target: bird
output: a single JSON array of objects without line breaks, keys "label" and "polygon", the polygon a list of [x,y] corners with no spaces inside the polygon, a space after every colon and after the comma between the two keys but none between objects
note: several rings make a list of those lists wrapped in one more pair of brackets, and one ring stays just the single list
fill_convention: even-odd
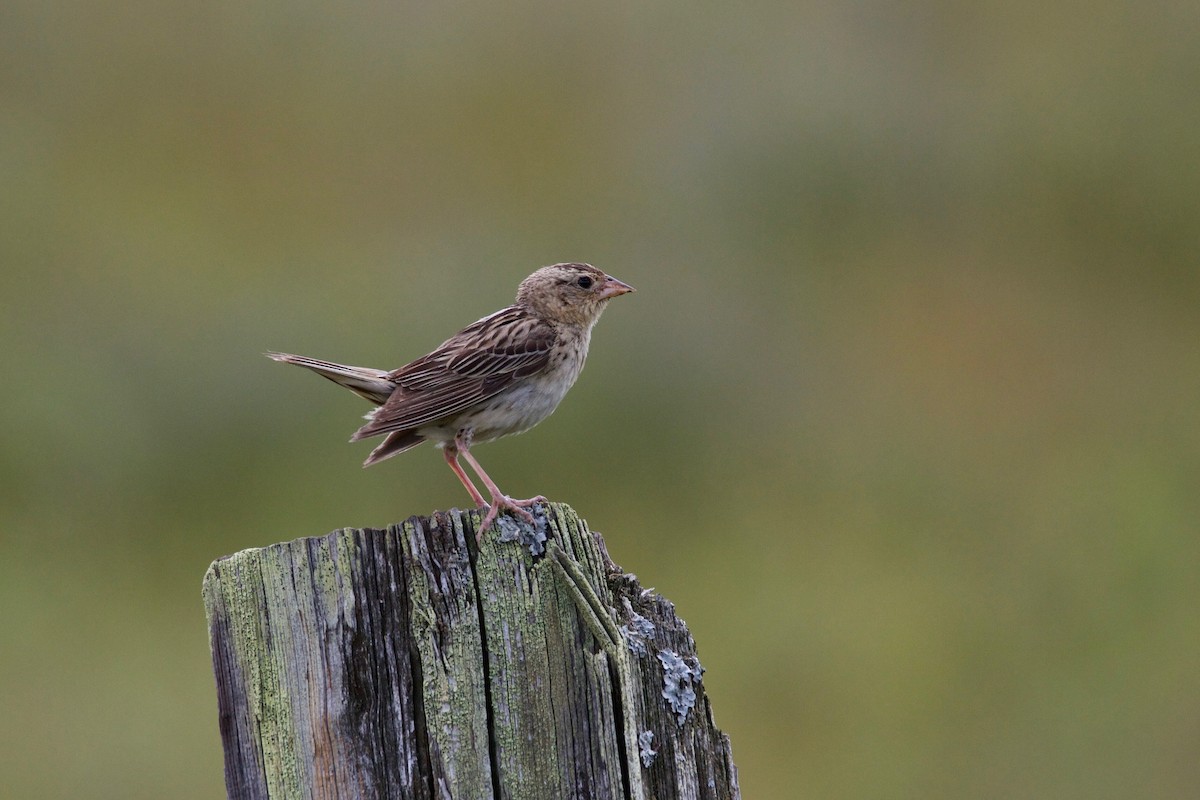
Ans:
[{"label": "bird", "polygon": [[[276,361],[307,368],[378,406],[366,415],[367,422],[350,437],[352,442],[383,435],[362,466],[368,467],[429,441],[437,447],[478,508],[487,509],[477,533],[477,543],[502,511],[533,522],[529,508],[546,500],[544,496],[515,500],[502,492],[471,452],[472,446],[527,431],[551,415],[581,373],[588,352],[592,329],[611,299],[635,291],[633,287],[586,263],[558,263],[538,269],[520,283],[514,303],[463,328],[429,353],[393,371],[346,365],[282,352],[265,353]],[[474,471],[490,495],[486,499],[460,464],[460,456]]]}]

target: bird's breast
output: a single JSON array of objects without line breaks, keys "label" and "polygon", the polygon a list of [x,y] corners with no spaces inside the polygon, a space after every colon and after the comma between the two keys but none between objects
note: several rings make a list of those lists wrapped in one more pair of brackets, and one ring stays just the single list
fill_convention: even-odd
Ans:
[{"label": "bird's breast", "polygon": [[527,431],[551,415],[565,396],[579,375],[585,361],[589,336],[585,333],[562,341],[552,354],[545,369],[534,375],[522,379],[468,413],[469,419],[462,419],[459,424],[470,424],[474,430],[475,441],[482,442]]}]

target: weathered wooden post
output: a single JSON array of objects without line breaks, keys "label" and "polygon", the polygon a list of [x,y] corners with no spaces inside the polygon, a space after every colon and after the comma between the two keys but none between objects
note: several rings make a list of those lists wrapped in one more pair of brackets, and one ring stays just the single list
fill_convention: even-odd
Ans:
[{"label": "weathered wooden post", "polygon": [[602,541],[567,505],[549,504],[539,508],[532,527],[503,517],[504,536],[490,534],[477,552],[473,533],[479,514],[455,511],[410,519],[386,530],[350,529],[238,553],[213,562],[203,584],[216,680],[228,794],[232,798],[606,799],[739,798],[729,740],[714,724],[692,638],[670,604],[611,563]]}]

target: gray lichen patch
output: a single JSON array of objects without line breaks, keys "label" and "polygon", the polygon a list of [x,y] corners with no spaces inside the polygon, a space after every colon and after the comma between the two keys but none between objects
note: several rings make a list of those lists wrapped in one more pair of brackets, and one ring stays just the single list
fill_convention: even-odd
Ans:
[{"label": "gray lichen patch", "polygon": [[529,549],[531,556],[542,556],[545,552],[545,545],[549,528],[544,505],[540,504],[532,507],[531,512],[534,518],[532,525],[506,514],[499,515],[496,523],[501,532],[500,543],[519,542]]},{"label": "gray lichen patch", "polygon": [[649,768],[653,763],[659,750],[653,747],[654,733],[648,729],[639,734],[638,739],[640,760],[645,768]]},{"label": "gray lichen patch", "polygon": [[704,670],[693,656],[694,666],[690,665],[674,651],[664,649],[656,655],[663,667],[664,675],[664,687],[662,695],[668,702],[676,716],[678,725],[682,727],[689,712],[696,704],[695,684],[700,682]]},{"label": "gray lichen patch", "polygon": [[636,655],[643,656],[648,654],[646,642],[655,634],[655,626],[651,621],[634,611],[628,598],[622,598],[625,610],[629,618],[628,622],[620,626],[619,630],[624,639],[630,651]]}]

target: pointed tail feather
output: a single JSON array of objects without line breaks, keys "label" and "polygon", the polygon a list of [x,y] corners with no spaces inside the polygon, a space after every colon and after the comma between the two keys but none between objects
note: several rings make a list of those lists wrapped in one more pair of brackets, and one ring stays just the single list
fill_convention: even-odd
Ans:
[{"label": "pointed tail feather", "polygon": [[376,405],[382,405],[396,388],[396,384],[387,379],[388,372],[376,369],[344,365],[286,353],[270,352],[265,354],[274,360],[307,368],[339,385],[352,391]]},{"label": "pointed tail feather", "polygon": [[412,431],[397,431],[389,434],[370,454],[362,466],[365,468],[405,451],[424,442],[424,437]]}]

